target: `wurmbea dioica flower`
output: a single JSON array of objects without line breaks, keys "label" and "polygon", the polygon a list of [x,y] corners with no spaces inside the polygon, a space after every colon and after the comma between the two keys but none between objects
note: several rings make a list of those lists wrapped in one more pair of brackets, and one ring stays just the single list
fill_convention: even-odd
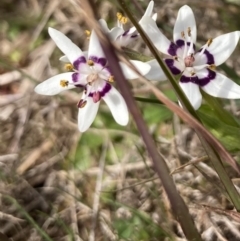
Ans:
[{"label": "wurmbea dioica flower", "polygon": [[[118,22],[118,26],[111,29],[109,29],[107,24],[105,20],[100,18],[99,22],[101,26],[103,31],[107,34],[111,41],[121,47],[125,47],[133,41],[137,39],[138,39],[139,35],[135,27],[133,27],[127,30],[124,30],[124,26],[127,22],[129,20],[120,13],[117,13]],[[150,65],[151,68],[147,75],[145,75],[145,78],[150,79],[148,80],[159,81],[166,80],[166,77],[159,65],[157,61],[154,58],[153,60],[147,61],[146,64]],[[151,17],[155,22],[157,18],[157,13],[153,14],[154,1],[150,1],[146,10],[143,16],[140,21],[141,22],[144,17]],[[59,61],[66,62],[70,62],[67,56],[62,56]],[[91,34],[91,32],[87,30],[85,32],[88,38]]]},{"label": "wurmbea dioica flower", "polygon": [[[126,30],[124,30],[124,26],[127,22],[129,20],[120,13],[117,13],[118,22],[116,27],[109,29],[105,20],[104,19],[100,19],[99,22],[102,27],[103,31],[107,34],[111,40],[119,45],[119,46],[124,47],[126,46],[133,41],[138,38],[139,35],[135,27],[131,27],[130,29]],[[146,10],[143,16],[143,17],[147,16],[148,17],[152,17],[152,18],[155,22],[157,18],[157,13],[153,14],[154,1],[150,1]]]},{"label": "wurmbea dioica flower", "polygon": [[[67,57],[71,64],[67,64],[67,67],[71,72],[59,74],[50,78],[36,86],[35,90],[38,94],[49,95],[55,95],[65,90],[77,87],[83,88],[84,92],[81,99],[78,103],[79,112],[78,117],[78,126],[80,131],[83,132],[87,130],[94,120],[98,110],[100,101],[102,99],[106,102],[114,118],[117,123],[124,126],[127,125],[129,118],[127,106],[121,94],[110,84],[114,81],[114,77],[112,74],[95,32],[93,30],[90,39],[88,52],[84,52],[62,33],[52,28],[49,28],[49,34],[59,48]],[[147,74],[150,69],[150,65],[137,61],[130,61],[142,75]],[[127,79],[133,79],[138,77],[138,75],[126,65],[120,62],[120,65],[124,74]]]},{"label": "wurmbea dioica flower", "polygon": [[202,100],[202,96],[199,87],[211,96],[232,99],[240,98],[240,86],[239,86],[227,77],[215,71],[215,67],[225,62],[234,50],[239,40],[240,32],[237,31],[222,35],[213,39],[209,39],[205,45],[198,51],[196,51],[196,24],[194,15],[190,7],[186,5],[180,8],[174,28],[173,33],[174,42],[170,42],[161,32],[158,28],[155,22],[151,18],[146,16],[141,20],[140,24],[158,50],[169,56],[165,61],[171,72],[175,75],[181,74],[180,81],[179,83],[192,105],[196,110],[200,107]]}]

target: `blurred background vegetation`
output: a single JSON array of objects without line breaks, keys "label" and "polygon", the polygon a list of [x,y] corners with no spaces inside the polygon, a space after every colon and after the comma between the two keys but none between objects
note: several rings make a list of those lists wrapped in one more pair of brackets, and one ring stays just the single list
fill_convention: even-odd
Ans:
[{"label": "blurred background vegetation", "polygon": [[[153,169],[144,145],[132,120],[127,127],[121,127],[115,123],[106,105],[102,103],[96,119],[90,129],[86,133],[80,134],[77,127],[77,103],[81,97],[79,90],[66,91],[55,97],[41,96],[34,93],[33,88],[39,83],[51,76],[64,71],[64,65],[58,60],[62,55],[48,35],[47,28],[51,26],[63,32],[83,50],[87,50],[88,42],[85,32],[88,20],[77,13],[74,1],[1,0],[0,5],[0,189],[0,233],[12,241],[39,240],[127,240],[132,241],[147,240],[186,240],[179,224],[173,217],[165,192]],[[233,209],[194,131],[182,122],[176,115],[160,104],[138,102],[145,120],[160,152],[164,155],[179,192],[186,202],[197,227],[204,240],[240,240],[240,217]],[[231,1],[155,0],[154,12],[158,13],[157,24],[170,39],[178,10],[182,5],[187,4],[193,9],[197,21],[199,47],[209,39],[231,31],[240,30],[240,1]],[[205,101],[198,113],[205,125],[224,145],[239,163],[240,161],[240,100],[220,100],[205,96]],[[115,1],[96,0],[95,4],[100,18],[104,18],[112,28],[116,23],[116,14],[119,10]],[[238,46],[231,58],[217,69],[240,84],[240,63],[240,47]],[[142,84],[137,80],[131,81],[133,96],[153,98],[148,86]],[[171,100],[178,101],[168,82],[154,82]],[[151,57],[151,53],[140,39],[128,47]],[[230,167],[225,166],[238,191],[240,186],[239,177]],[[133,1],[129,0],[129,8],[139,20],[142,14],[135,6]],[[149,1],[137,1],[138,5],[144,10]]]}]

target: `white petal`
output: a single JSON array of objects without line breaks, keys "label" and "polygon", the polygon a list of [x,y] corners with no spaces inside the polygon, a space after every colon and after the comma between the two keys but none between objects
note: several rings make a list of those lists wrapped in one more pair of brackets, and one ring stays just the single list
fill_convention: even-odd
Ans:
[{"label": "white petal", "polygon": [[[79,108],[78,117],[78,127],[80,132],[84,132],[90,127],[93,122],[95,118],[99,107],[100,101],[99,101],[96,103],[93,102],[93,98],[91,97],[87,97],[86,99],[87,103],[83,108]],[[84,99],[84,94],[83,97]]]},{"label": "white petal", "polygon": [[156,22],[157,18],[157,13],[155,13],[152,15],[152,19]]},{"label": "white petal", "polygon": [[35,87],[34,91],[39,94],[44,95],[55,95],[63,91],[74,88],[76,87],[73,85],[69,85],[65,87],[63,87],[60,85],[60,81],[62,80],[66,80],[70,82],[68,83],[72,83],[72,72],[66,72],[68,73],[63,73],[52,77],[46,80]]},{"label": "white petal", "polygon": [[118,37],[124,33],[124,30],[122,28],[118,27],[115,27],[112,29],[111,30],[108,36],[109,36],[109,37],[111,41],[115,41]]},{"label": "white petal", "polygon": [[[61,57],[60,56],[59,61],[63,62],[68,63],[70,62],[70,61],[66,55],[65,55]],[[88,55],[88,51],[82,51],[83,56],[87,59]]]},{"label": "white petal", "polygon": [[195,110],[196,110],[200,107],[202,100],[202,96],[200,92],[199,87],[198,85],[191,82],[185,83],[179,82],[179,84],[187,97],[190,102]]},{"label": "white petal", "polygon": [[116,122],[120,125],[124,126],[128,124],[129,118],[128,110],[125,101],[120,93],[112,86],[111,90],[107,93],[105,95],[103,98],[106,103],[108,106]]},{"label": "white petal", "polygon": [[208,63],[208,59],[206,54],[202,54],[199,52],[197,52],[194,57],[195,58],[194,65],[194,69],[196,65],[197,66],[204,65]]},{"label": "white petal", "polygon": [[178,39],[182,39],[182,35],[181,34],[184,30],[185,36],[188,36],[187,33],[188,28],[190,27],[191,31],[191,36],[194,43],[196,43],[196,38],[197,32],[195,18],[191,8],[189,6],[185,5],[184,6],[180,8],[178,14],[175,24],[173,32],[174,32],[173,36],[175,44]]},{"label": "white petal", "polygon": [[117,38],[118,37],[122,34],[124,33],[124,32],[123,28],[119,27],[115,27],[110,30],[107,25],[106,21],[104,19],[100,19],[99,22],[99,23],[101,26],[104,33],[108,34],[109,37],[111,41],[115,41]]},{"label": "white petal", "polygon": [[161,32],[158,28],[155,22],[152,18],[146,16],[142,18],[139,23],[150,39],[158,50],[163,53],[169,55],[168,50],[171,43]]},{"label": "white petal", "polygon": [[150,1],[146,10],[143,16],[146,16],[151,17],[153,10],[154,5],[154,1]]},{"label": "white petal", "polygon": [[[133,65],[138,70],[141,75],[145,75],[150,71],[151,67],[149,64],[139,61],[134,60],[130,60],[130,61]],[[126,78],[127,79],[134,79],[138,78],[139,75],[133,70],[124,63],[121,62],[119,63],[124,75]]]},{"label": "white petal", "polygon": [[233,32],[219,36],[213,39],[212,43],[210,45],[207,49],[214,57],[214,64],[217,66],[221,64],[227,60],[234,50],[239,40],[240,34],[239,36],[240,31],[236,31],[234,32]]},{"label": "white petal", "polygon": [[96,33],[94,30],[92,30],[89,43],[88,57],[93,56],[97,56],[99,58],[103,58],[101,57],[105,58],[105,56],[100,43]]},{"label": "white petal", "polygon": [[110,31],[110,29],[109,29],[107,24],[105,20],[104,19],[100,19],[99,22],[99,23],[102,28],[102,29],[105,33],[109,33]]},{"label": "white petal", "polygon": [[49,27],[48,30],[49,34],[54,41],[58,47],[67,57],[70,61],[72,63],[77,59],[83,55],[83,54],[80,48],[72,42],[69,38],[59,31],[55,29]]},{"label": "white petal", "polygon": [[147,62],[145,62],[151,66],[151,67],[150,71],[145,75],[145,79],[146,78],[150,80],[157,81],[162,81],[167,79],[164,73],[156,60],[157,59],[152,59],[154,60],[151,60]]},{"label": "white petal", "polygon": [[65,55],[61,57],[60,56],[59,61],[63,62],[68,63],[70,62],[67,56]]},{"label": "white petal", "polygon": [[217,97],[232,99],[240,99],[240,86],[238,85],[230,79],[223,75],[219,73],[216,73],[216,78],[212,80],[206,85],[201,88],[207,93],[212,96]]}]

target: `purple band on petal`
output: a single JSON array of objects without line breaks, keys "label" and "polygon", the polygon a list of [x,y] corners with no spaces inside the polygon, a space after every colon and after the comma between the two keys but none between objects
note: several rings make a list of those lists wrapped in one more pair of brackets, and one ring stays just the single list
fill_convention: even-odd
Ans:
[{"label": "purple band on petal", "polygon": [[208,71],[208,75],[206,77],[202,78],[201,79],[196,76],[189,77],[182,75],[180,79],[180,82],[183,83],[187,83],[191,82],[196,84],[202,87],[208,84],[211,80],[215,79],[216,75],[217,74],[213,71],[209,69],[207,69]]},{"label": "purple band on petal", "polygon": [[181,73],[181,70],[180,70],[174,66],[174,61],[176,60],[170,59],[166,59],[164,60],[167,65],[171,71],[173,73],[171,74],[177,75]]},{"label": "purple band on petal", "polygon": [[[176,44],[178,47],[179,48],[183,47],[185,44],[184,40],[180,39],[176,41]],[[189,42],[187,42],[187,46],[190,46],[192,44]],[[194,52],[196,48],[196,47],[194,43],[193,46]]]},{"label": "purple band on petal", "polygon": [[132,37],[130,38],[135,38],[139,36],[139,34],[135,34],[130,36]]},{"label": "purple band on petal", "polygon": [[[177,51],[178,49],[183,47],[185,44],[184,40],[180,39],[179,38],[176,42],[176,43],[175,45],[172,41],[169,47],[168,52],[171,56],[175,56],[177,55]],[[196,48],[195,44],[194,43],[193,46],[194,52]],[[189,42],[187,42],[187,46],[190,46],[191,43]]]},{"label": "purple band on petal", "polygon": [[175,44],[171,42],[171,43],[169,47],[168,52],[171,56],[176,56],[176,53],[178,48]]},{"label": "purple band on petal", "polygon": [[[105,85],[101,91],[99,91],[99,92],[101,96],[102,97],[103,97],[110,91],[112,87],[111,84],[110,84],[106,82]],[[92,93],[93,92],[89,93],[90,94],[87,96],[92,97],[94,96],[92,95],[96,92]]]},{"label": "purple band on petal", "polygon": [[209,69],[206,70],[208,70],[208,74],[205,78],[199,79],[198,80],[199,87],[200,86],[202,87],[208,84],[211,80],[215,79],[216,75],[216,72]]},{"label": "purple band on petal", "polygon": [[104,87],[100,92],[101,93],[101,97],[103,97],[110,91],[112,87],[111,84],[107,83],[106,83]]},{"label": "purple band on petal", "polygon": [[128,34],[129,30],[129,29],[125,31],[122,35],[122,36],[126,36]]},{"label": "purple band on petal", "polygon": [[189,77],[182,75],[180,79],[180,82],[183,83],[187,83],[191,82],[197,84],[198,84],[198,77],[196,76]]},{"label": "purple band on petal", "polygon": [[95,63],[97,63],[101,65],[102,67],[106,67],[105,66],[107,62],[106,58],[101,58],[103,57],[98,58],[97,56],[91,56],[90,55],[89,60],[91,60]]},{"label": "purple band on petal", "polygon": [[72,77],[73,82],[78,82],[79,77],[77,76],[80,74],[76,73],[74,73],[73,72]]},{"label": "purple band on petal", "polygon": [[[79,73],[73,73],[72,76],[72,80],[75,84],[76,83],[79,81]],[[78,84],[74,86],[78,87],[82,87],[80,88],[84,87],[84,85]]]},{"label": "purple band on petal", "polygon": [[176,42],[176,45],[180,48],[184,46],[185,44],[184,40],[180,39],[179,38]]},{"label": "purple band on petal", "polygon": [[207,50],[205,50],[204,53],[206,55],[207,59],[207,64],[209,64],[210,65],[215,63],[214,58],[214,56]]},{"label": "purple band on petal", "polygon": [[76,60],[75,60],[73,64],[74,68],[78,70],[80,65],[83,63],[86,63],[86,58],[83,56],[80,57]]},{"label": "purple band on petal", "polygon": [[98,61],[98,63],[102,65],[104,67],[106,65],[107,61],[105,58],[99,58]]}]

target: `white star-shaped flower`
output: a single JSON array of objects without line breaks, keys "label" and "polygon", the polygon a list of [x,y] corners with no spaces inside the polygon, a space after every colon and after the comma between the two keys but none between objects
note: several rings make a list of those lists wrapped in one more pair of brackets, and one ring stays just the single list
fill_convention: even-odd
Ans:
[{"label": "white star-shaped flower", "polygon": [[174,28],[173,35],[174,42],[170,42],[161,32],[154,21],[150,17],[146,16],[139,23],[150,38],[157,49],[168,56],[165,60],[165,62],[173,74],[176,75],[181,74],[180,81],[179,83],[195,110],[199,108],[202,102],[202,96],[199,87],[211,96],[232,99],[236,99],[240,98],[240,86],[225,76],[215,71],[215,67],[221,64],[227,60],[234,50],[239,40],[240,32],[237,31],[222,35],[213,39],[209,39],[205,45],[197,51],[195,46],[197,33],[195,19],[192,9],[186,5],[180,8]]},{"label": "white star-shaped flower", "polygon": [[[125,17],[120,13],[118,13],[117,16],[118,19],[117,26],[112,28],[113,29],[109,29],[107,24],[105,20],[100,18],[99,22],[102,27],[103,31],[108,35],[111,40],[112,41],[119,45],[119,46],[124,47],[126,46],[133,41],[138,38],[139,35],[135,27],[131,27],[130,29],[124,30],[124,25],[127,21],[127,18]],[[157,13],[153,14],[154,1],[150,1],[146,10],[142,18],[146,17],[144,16],[151,17],[155,22],[157,18]]]},{"label": "white star-shaped flower", "polygon": [[[80,131],[83,132],[87,130],[94,120],[98,110],[100,101],[102,99],[106,102],[114,118],[117,123],[124,126],[127,125],[129,118],[127,106],[122,96],[110,83],[114,81],[114,77],[112,74],[95,32],[93,30],[90,39],[88,52],[84,52],[67,37],[59,31],[49,27],[49,34],[59,48],[66,56],[70,63],[67,67],[72,71],[65,73],[59,74],[48,79],[35,87],[35,92],[44,95],[54,95],[68,89],[79,87],[84,90],[82,97],[78,104],[79,111],[78,118],[78,126]],[[140,74],[144,75],[148,73],[151,67],[148,64],[137,61],[130,61],[136,68]],[[120,62],[120,65],[124,74],[127,79],[133,79],[138,77],[138,75],[126,65]]]}]

